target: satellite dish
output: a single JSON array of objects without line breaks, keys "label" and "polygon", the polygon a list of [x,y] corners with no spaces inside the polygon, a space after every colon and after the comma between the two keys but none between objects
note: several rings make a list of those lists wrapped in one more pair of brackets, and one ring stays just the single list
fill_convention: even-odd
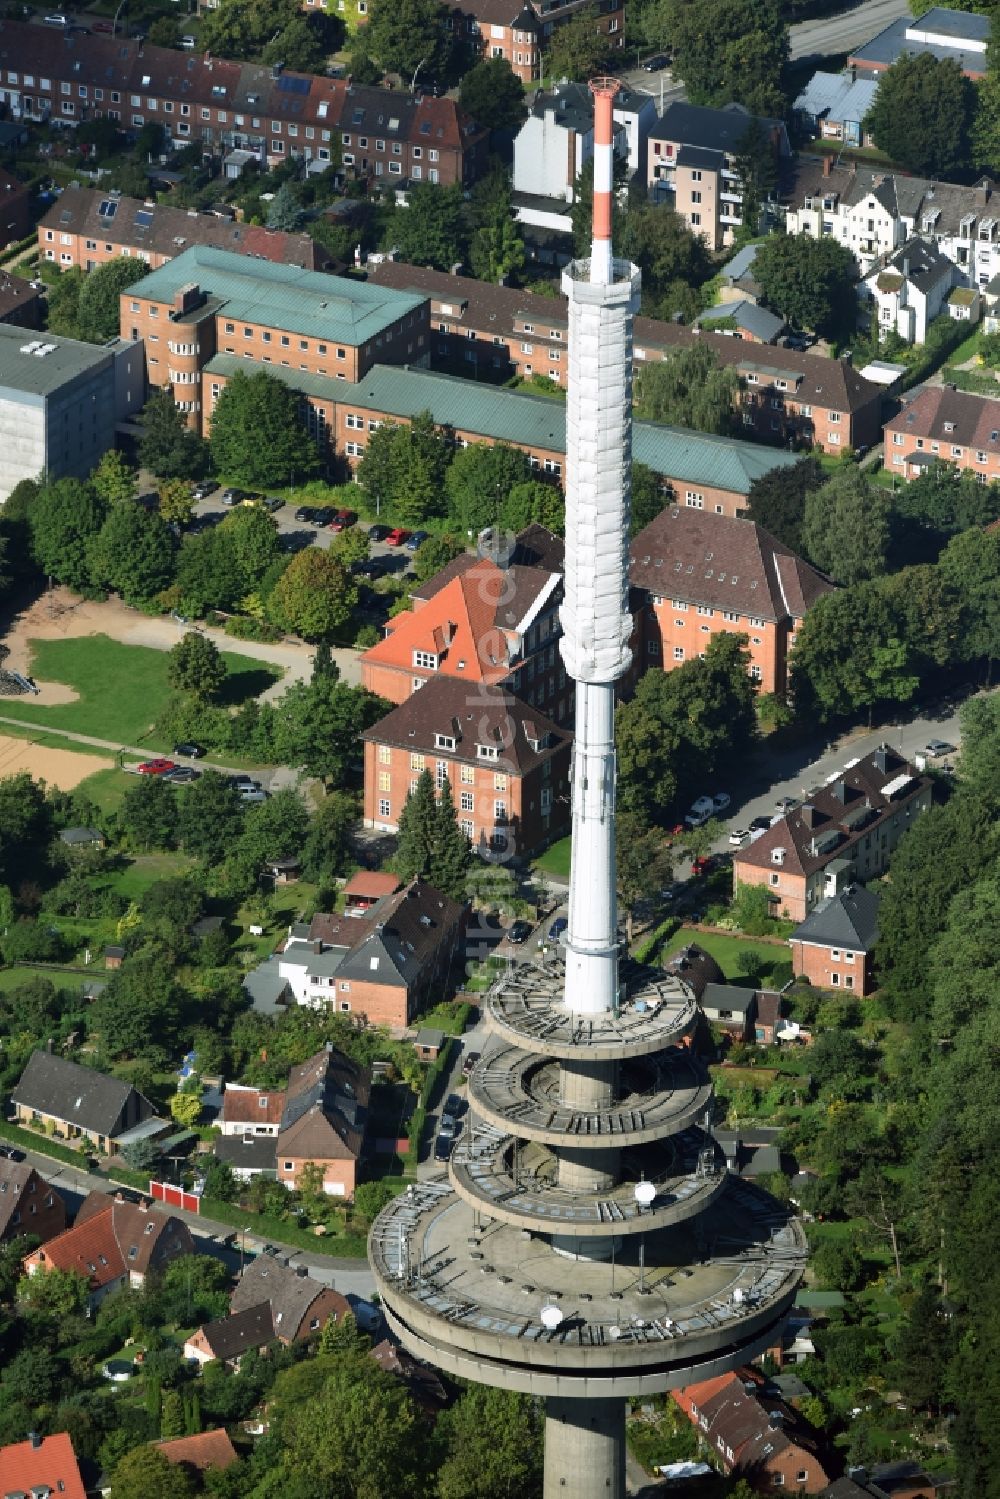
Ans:
[{"label": "satellite dish", "polygon": [[612,1341],[616,1341],[621,1337],[622,1331],[618,1325],[613,1325],[609,1327],[608,1332],[609,1337]]},{"label": "satellite dish", "polygon": [[556,1305],[547,1304],[541,1308],[540,1319],[546,1330],[553,1331],[557,1329],[563,1320],[563,1313]]},{"label": "satellite dish", "polygon": [[656,1189],[653,1183],[642,1181],[634,1187],[634,1197],[636,1202],[640,1207],[647,1208],[652,1204],[656,1196]]}]

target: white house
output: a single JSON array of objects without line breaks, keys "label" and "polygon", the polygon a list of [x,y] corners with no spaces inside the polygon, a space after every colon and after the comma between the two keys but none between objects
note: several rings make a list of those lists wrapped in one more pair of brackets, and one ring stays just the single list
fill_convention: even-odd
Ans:
[{"label": "white house", "polygon": [[934,246],[918,238],[909,241],[880,267],[871,271],[864,282],[881,337],[894,331],[909,344],[923,344],[930,323],[947,309],[948,294],[958,278],[957,267]]},{"label": "white house", "polygon": [[[513,183],[515,194],[573,202],[575,181],[594,153],[593,102],[588,90],[577,83],[560,83],[550,92],[536,95],[527,118],[515,138]],[[624,91],[616,98],[614,114],[616,124],[614,144],[616,155],[628,161],[631,172],[645,159],[645,142],[652,124],[656,122],[655,104],[650,96],[637,96]]]}]

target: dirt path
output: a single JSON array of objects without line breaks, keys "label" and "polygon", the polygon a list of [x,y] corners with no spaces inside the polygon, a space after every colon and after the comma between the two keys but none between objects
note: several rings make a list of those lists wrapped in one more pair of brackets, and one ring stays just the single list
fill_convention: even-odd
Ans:
[{"label": "dirt path", "polygon": [[[0,779],[27,770],[35,778],[66,791],[72,790],[89,776],[101,770],[113,767],[114,759],[74,751],[41,747],[29,740],[0,735]],[[82,736],[65,736],[84,742],[90,742],[100,746],[101,741],[85,741]],[[15,721],[0,718],[0,723]]]}]

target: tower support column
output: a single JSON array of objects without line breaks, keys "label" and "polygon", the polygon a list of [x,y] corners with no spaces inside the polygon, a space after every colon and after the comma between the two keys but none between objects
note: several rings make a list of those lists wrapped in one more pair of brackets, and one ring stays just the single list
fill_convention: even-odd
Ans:
[{"label": "tower support column", "polygon": [[543,1499],[625,1499],[625,1399],[580,1400],[551,1397],[546,1402],[544,1480]]}]

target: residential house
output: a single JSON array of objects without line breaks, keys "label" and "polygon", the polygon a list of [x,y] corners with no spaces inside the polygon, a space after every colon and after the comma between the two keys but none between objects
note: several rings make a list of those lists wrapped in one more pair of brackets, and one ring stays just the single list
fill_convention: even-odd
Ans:
[{"label": "residential house", "polygon": [[262,1352],[274,1338],[273,1321],[269,1304],[264,1302],[204,1324],[194,1330],[183,1343],[184,1359],[195,1361],[202,1367],[216,1360],[234,1369],[238,1369],[242,1358],[248,1350]]},{"label": "residential house", "polygon": [[850,760],[841,771],[808,795],[806,802],[778,820],[754,842],[733,854],[734,890],[747,883],[766,887],[772,910],[801,924],[825,897],[882,875],[898,842],[919,815],[931,806],[932,783],[886,744],[867,755]]},{"label": "residential house", "polygon": [[696,1429],[701,1445],[710,1449],[726,1473],[746,1478],[754,1489],[769,1493],[778,1487],[804,1494],[820,1494],[831,1479],[818,1452],[816,1435],[793,1408],[764,1393],[762,1378],[750,1369],[743,1368],[672,1392],[674,1401]]},{"label": "residential house", "polygon": [[343,1295],[309,1276],[304,1267],[293,1267],[269,1254],[262,1254],[251,1260],[243,1271],[230,1300],[230,1313],[237,1314],[254,1306],[265,1305],[270,1308],[274,1338],[285,1345],[305,1340],[318,1334],[328,1321],[339,1322],[352,1313],[350,1304]]},{"label": "residential house", "polygon": [[110,259],[124,256],[143,259],[153,270],[175,258],[191,245],[209,246],[249,258],[313,270],[325,270],[331,259],[309,234],[282,231],[198,211],[179,208],[87,187],[69,186],[62,193],[37,226],[39,256],[64,268],[76,267],[89,271]]},{"label": "residential house", "polygon": [[53,1269],[78,1271],[87,1279],[89,1288],[88,1307],[91,1311],[110,1293],[125,1286],[142,1287],[149,1272],[162,1270],[177,1256],[195,1253],[194,1241],[186,1224],[178,1218],[141,1203],[134,1204],[95,1190],[84,1199],[73,1226],[33,1251],[22,1261],[27,1275],[32,1276]]},{"label": "residential house", "polygon": [[60,842],[72,849],[102,849],[106,847],[106,838],[101,830],[93,827],[85,826],[79,826],[63,829],[59,834]]},{"label": "residential house", "polygon": [[343,887],[344,911],[353,916],[363,915],[380,900],[397,892],[401,883],[398,877],[391,872],[361,870],[351,877]]},{"label": "residential house", "polygon": [[222,1108],[219,1120],[223,1137],[276,1138],[286,1101],[285,1090],[261,1090],[234,1083],[227,1083],[223,1095]]},{"label": "residential house", "polygon": [[773,345],[786,326],[784,320],[750,299],[741,298],[736,300],[724,301],[707,309],[694,320],[693,326],[701,331],[710,331],[736,337],[746,342]]},{"label": "residential house", "polygon": [[[752,349],[753,328],[735,328],[732,337],[642,317],[635,319],[633,350],[635,361],[656,361],[706,341],[718,361],[740,376],[739,402],[745,424],[764,442],[813,446],[835,453],[880,441],[881,392],[853,368],[850,361],[775,347]],[[396,289],[420,293],[430,298],[430,357],[433,366],[481,378],[499,379],[541,373],[562,386],[566,385],[568,318],[565,301],[389,260],[368,264],[368,279]],[[730,303],[757,302],[760,292],[751,272],[756,246],[748,246],[724,268],[723,302],[710,313],[726,317]],[[739,449],[741,464],[751,464],[753,449]]]},{"label": "residential house", "polygon": [[157,1442],[153,1444],[167,1459],[173,1465],[186,1469],[191,1476],[201,1477],[210,1470],[224,1471],[240,1460],[226,1429],[220,1428],[191,1435]]},{"label": "residential house", "polygon": [[714,1130],[714,1136],[725,1156],[727,1170],[734,1174],[751,1180],[780,1172],[782,1168],[780,1151],[778,1142],[781,1130],[764,1128],[756,1130]]},{"label": "residential house", "polygon": [[448,1394],[440,1378],[431,1365],[418,1361],[401,1346],[390,1339],[385,1338],[370,1350],[370,1355],[384,1371],[395,1376],[405,1384],[415,1403],[421,1408],[425,1415],[434,1417],[448,1404]]},{"label": "residential house", "polygon": [[786,690],[788,662],[799,626],[812,605],[833,586],[810,565],[752,521],[705,513],[689,504],[665,508],[631,543],[629,579],[636,596],[636,648],[639,670],[658,668],[668,671],[705,653],[710,636],[724,632],[745,634],[750,658],[749,671],[764,693],[782,693]]},{"label": "residential house", "polygon": [[933,320],[948,310],[948,296],[959,275],[957,268],[936,246],[919,238],[914,238],[875,266],[865,278],[873,328],[877,327],[879,339],[893,332],[907,343],[919,345],[925,342],[928,328]]},{"label": "residential house", "polygon": [[324,171],[339,158],[347,175],[405,184],[411,181],[469,184],[475,178],[484,155],[486,136],[452,99],[355,86],[346,80],[152,45],[146,42],[6,20],[0,33],[0,104],[6,104],[14,121],[49,122],[67,128],[103,116],[134,132],[148,121],[162,124],[170,146],[183,147],[197,142],[214,155],[249,152],[262,167],[294,159]]},{"label": "residential house", "polygon": [[852,991],[860,997],[868,997],[876,987],[873,969],[874,952],[878,937],[878,917],[880,898],[877,891],[860,885],[849,885],[833,896],[819,903],[789,937],[794,975],[822,988],[840,988]]},{"label": "residential house", "polygon": [[568,829],[571,734],[511,692],[483,684],[475,688],[451,676],[434,679],[361,735],[365,743],[365,825],[394,832],[407,799],[423,770],[431,769],[438,787],[449,781],[462,832],[486,855],[506,860],[529,858]]},{"label": "residential house", "polygon": [[41,1124],[63,1139],[86,1139],[101,1153],[116,1154],[131,1132],[155,1118],[153,1105],[129,1083],[43,1051],[34,1051],[11,1095],[16,1121],[22,1124]]},{"label": "residential house", "polygon": [[874,1499],[935,1499],[956,1487],[954,1476],[943,1474],[932,1474],[920,1463],[912,1459],[902,1459],[873,1466],[865,1476],[867,1487]]},{"label": "residential house", "polygon": [[451,25],[456,41],[490,59],[503,58],[526,86],[536,81],[542,76],[542,52],[548,45],[554,30],[584,13],[593,14],[595,29],[607,37],[609,46],[624,47],[624,0],[557,0],[554,4],[547,0],[450,0]]},{"label": "residential house", "polygon": [[10,1499],[16,1496],[57,1496],[61,1499],[86,1499],[86,1493],[69,1433],[61,1432],[43,1437],[33,1431],[25,1441],[0,1447],[0,1493]]},{"label": "residential house", "polygon": [[714,958],[696,943],[688,943],[663,959],[661,965],[664,970],[677,976],[691,989],[696,1000],[700,1003],[708,984],[725,985],[724,973]]},{"label": "residential house", "polygon": [[35,330],[42,326],[42,292],[26,280],[3,269],[0,273],[0,322]]},{"label": "residential house", "polygon": [[717,109],[676,101],[669,106],[656,126],[649,133],[646,172],[647,184],[655,201],[669,202],[691,231],[703,238],[712,253],[732,243],[737,229],[743,224],[743,189],[739,171],[739,157],[753,130],[769,141],[777,160],[791,154],[787,133],[783,122],[754,116],[736,103]]},{"label": "residential house", "polygon": [[915,18],[905,15],[894,21],[848,55],[848,65],[862,74],[877,77],[903,56],[929,55],[939,61],[948,60],[957,62],[965,76],[975,82],[983,80],[987,70],[987,52],[990,36],[990,20],[986,15],[935,7]]},{"label": "residential house", "polygon": [[774,1042],[781,1012],[781,997],[775,992],[726,983],[708,982],[699,999],[699,1005],[706,1019],[734,1040],[769,1045]]},{"label": "residential house", "polygon": [[215,1141],[213,1151],[215,1158],[229,1166],[236,1180],[245,1183],[253,1181],[258,1176],[276,1180],[277,1172],[275,1142],[273,1136],[257,1136],[249,1134],[231,1134],[222,1136]]},{"label": "residential house", "polygon": [[6,169],[0,172],[0,249],[23,239],[31,233],[32,225],[31,202],[31,191],[27,184],[20,181]]},{"label": "residential house", "polygon": [[972,472],[984,484],[1000,480],[1000,400],[957,390],[953,385],[925,385],[919,389],[884,426],[885,468],[907,480],[917,477],[939,460],[951,463],[960,471]]},{"label": "residential house", "polygon": [[1000,210],[994,200],[994,184],[987,178],[968,186],[896,174],[850,162],[836,163],[830,156],[819,158],[799,157],[782,197],[786,204],[785,226],[789,233],[832,237],[853,251],[863,277],[877,264],[917,235],[954,263],[960,274],[955,280],[984,289],[1000,270]]},{"label": "residential house", "polygon": [[[483,546],[483,555],[461,554],[412,593],[412,608],[387,621],[384,638],[362,654],[362,685],[397,704],[404,704],[419,688],[446,680],[463,691],[462,704],[474,693],[502,686],[523,696],[527,705],[563,723],[572,717],[573,698],[557,648],[560,635],[559,609],[563,595],[561,544],[553,537],[550,557],[559,559],[559,566],[520,563],[517,547],[506,551],[491,543]],[[460,712],[458,698],[454,693],[446,700]]]},{"label": "residential house", "polygon": [[[538,92],[531,102],[527,116],[514,141],[513,186],[515,193],[569,204],[573,202],[578,178],[594,154],[594,113],[592,96],[584,85],[562,81],[549,92]],[[626,166],[630,175],[641,168],[645,158],[645,141],[657,118],[653,97],[634,93],[620,89],[614,100],[614,152]]]},{"label": "residential house", "polygon": [[322,1190],[329,1195],[351,1200],[355,1189],[359,1161],[365,1146],[371,1073],[328,1045],[305,1063],[291,1069],[287,1087],[288,1096],[277,1141],[277,1179],[290,1190],[298,1187],[304,1167],[314,1165],[320,1168]]},{"label": "residential house", "polygon": [[874,103],[878,88],[877,78],[858,78],[856,69],[847,69],[840,73],[816,72],[792,105],[804,129],[820,139],[837,141],[849,146],[869,146],[873,144],[870,133],[865,127],[865,121]]},{"label": "residential house", "polygon": [[946,311],[948,316],[954,321],[967,323],[971,325],[980,321],[983,299],[977,289],[970,287],[954,287],[947,297]]},{"label": "residential house", "polygon": [[417,1033],[413,1043],[417,1057],[424,1062],[435,1062],[446,1043],[445,1033],[439,1029],[428,1027],[422,1027]]},{"label": "residential house", "polygon": [[3,1156],[0,1160],[0,1242],[7,1242],[26,1234],[32,1234],[45,1242],[62,1232],[66,1225],[66,1204],[59,1192],[41,1177],[27,1161],[18,1163]]}]

